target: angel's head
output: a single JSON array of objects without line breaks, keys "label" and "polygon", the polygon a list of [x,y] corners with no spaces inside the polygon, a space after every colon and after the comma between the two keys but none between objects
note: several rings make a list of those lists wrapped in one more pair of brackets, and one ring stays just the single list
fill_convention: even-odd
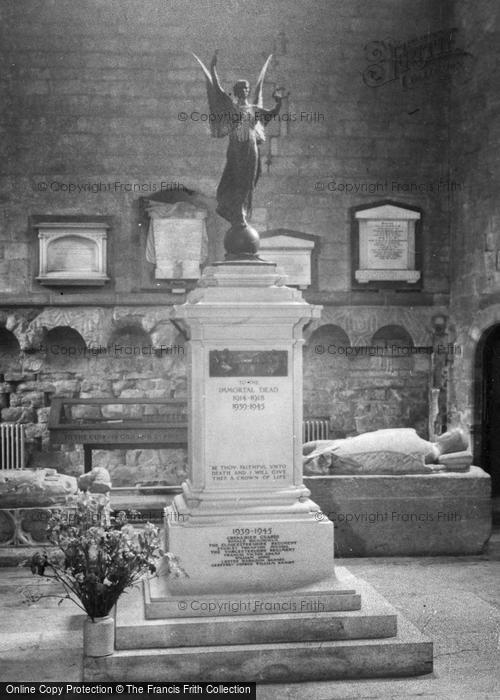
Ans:
[{"label": "angel's head", "polygon": [[250,85],[248,81],[244,80],[238,80],[233,87],[233,93],[237,99],[246,99],[250,93]]}]

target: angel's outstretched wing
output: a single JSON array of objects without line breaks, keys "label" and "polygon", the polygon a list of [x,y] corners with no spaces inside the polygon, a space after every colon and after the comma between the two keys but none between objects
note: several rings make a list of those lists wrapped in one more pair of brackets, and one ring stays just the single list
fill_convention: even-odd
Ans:
[{"label": "angel's outstretched wing", "polygon": [[267,59],[260,73],[256,84],[254,96],[254,103],[257,107],[262,108],[263,106],[263,85],[266,72],[270,62],[272,58],[272,53]]},{"label": "angel's outstretched wing", "polygon": [[223,90],[218,81],[214,70],[213,76],[198,56],[192,54],[201,67],[205,75],[208,100],[209,112],[208,120],[210,124],[211,135],[215,137],[222,137],[228,135],[234,126],[235,120],[232,115],[236,112],[234,104],[230,96]]}]

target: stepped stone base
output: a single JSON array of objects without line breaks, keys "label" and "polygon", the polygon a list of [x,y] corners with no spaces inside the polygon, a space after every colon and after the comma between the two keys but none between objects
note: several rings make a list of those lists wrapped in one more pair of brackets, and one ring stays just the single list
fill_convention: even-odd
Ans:
[{"label": "stepped stone base", "polygon": [[212,619],[218,616],[273,614],[315,612],[324,612],[344,610],[359,610],[361,606],[361,598],[354,588],[346,587],[346,583],[335,576],[325,581],[300,588],[271,592],[234,593],[204,594],[191,595],[186,592],[180,595],[172,595],[168,590],[168,581],[162,581],[161,577],[150,580],[145,586],[145,619],[199,617],[207,616]]},{"label": "stepped stone base", "polygon": [[[155,610],[150,593],[145,596],[137,589],[119,601],[116,617],[116,651],[112,656],[97,658],[84,657],[84,681],[118,680],[122,682],[133,681],[195,682],[200,681],[237,681],[286,682],[383,677],[400,677],[425,674],[432,672],[432,642],[399,615],[395,609],[367,583],[355,577],[342,567],[337,567],[331,599],[344,600],[348,609],[336,609],[319,612],[297,612],[262,614],[205,615],[148,619],[147,613]],[[242,602],[271,600],[274,596],[244,594],[240,598]],[[282,593],[281,599],[296,602],[301,599],[298,591]],[[361,606],[353,610],[360,596]]]}]

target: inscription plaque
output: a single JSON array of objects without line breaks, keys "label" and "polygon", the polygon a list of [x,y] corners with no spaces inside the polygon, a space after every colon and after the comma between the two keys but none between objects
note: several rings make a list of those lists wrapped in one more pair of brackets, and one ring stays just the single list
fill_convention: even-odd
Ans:
[{"label": "inscription plaque", "polygon": [[279,229],[278,231],[262,233],[259,255],[263,260],[277,263],[287,276],[287,285],[295,285],[304,290],[311,285],[311,256],[314,249],[317,237],[313,235],[300,232],[290,231],[286,229]]},{"label": "inscription plaque", "polygon": [[252,527],[250,528],[234,528],[231,534],[224,541],[217,543],[209,543],[210,556],[218,558],[216,562],[211,563],[211,567],[250,566],[270,566],[294,564],[295,560],[291,557],[297,546],[297,540],[285,540],[273,531],[273,527]]},{"label": "inscription plaque", "polygon": [[47,269],[48,273],[65,271],[70,272],[90,273],[98,271],[96,249],[94,242],[78,236],[70,236],[50,242],[48,246],[47,253]]},{"label": "inscription plaque", "polygon": [[378,281],[395,282],[401,281],[410,284],[415,284],[421,277],[420,271],[416,269],[416,223],[420,218],[420,212],[389,204],[358,211],[354,217],[358,220],[357,245],[359,253],[359,259],[358,268],[354,273],[355,280],[359,283],[365,283]]},{"label": "inscription plaque", "polygon": [[205,229],[204,221],[200,219],[154,219],[152,223],[155,251],[155,279],[198,279],[200,275],[202,241]]},{"label": "inscription plaque", "polygon": [[106,272],[106,249],[108,224],[101,222],[56,221],[52,223],[45,222],[37,223],[39,243],[39,275],[37,279],[41,284],[52,285],[103,285],[108,279]]},{"label": "inscription plaque", "polygon": [[381,269],[408,269],[408,254],[409,250],[408,241],[408,222],[394,221],[372,221],[366,222],[366,235],[367,249],[366,253],[367,263],[367,267]]},{"label": "inscription plaque", "polygon": [[293,436],[289,428],[293,423],[293,401],[291,383],[287,377],[288,353],[280,350],[258,351],[232,351],[226,349],[209,351],[209,375],[206,398],[211,410],[206,413],[206,434],[219,436],[217,440],[209,440],[206,447],[207,471],[207,483],[220,488],[233,488],[239,484],[250,487],[282,487],[292,482],[293,466]]},{"label": "inscription plaque", "polygon": [[200,278],[200,266],[207,252],[207,238],[205,221],[207,214],[206,210],[198,208],[187,202],[181,200],[174,203],[162,203],[151,200],[147,200],[146,210],[150,218],[146,247],[146,260],[155,265],[155,278],[169,280],[191,280]]}]

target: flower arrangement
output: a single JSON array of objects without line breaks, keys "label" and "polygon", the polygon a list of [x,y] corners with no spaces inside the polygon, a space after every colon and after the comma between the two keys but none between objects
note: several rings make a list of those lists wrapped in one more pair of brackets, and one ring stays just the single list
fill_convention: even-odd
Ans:
[{"label": "flower arrangement", "polygon": [[58,548],[55,552],[38,552],[31,557],[29,564],[33,574],[54,579],[62,583],[69,598],[85,612],[92,621],[108,615],[122,593],[146,574],[156,572],[158,558],[163,555],[158,535],[158,528],[147,522],[141,530],[129,525],[125,512],[119,512],[116,517],[110,516],[108,496],[80,492],[68,502],[68,508],[54,511],[48,523],[47,534],[49,542]]}]

